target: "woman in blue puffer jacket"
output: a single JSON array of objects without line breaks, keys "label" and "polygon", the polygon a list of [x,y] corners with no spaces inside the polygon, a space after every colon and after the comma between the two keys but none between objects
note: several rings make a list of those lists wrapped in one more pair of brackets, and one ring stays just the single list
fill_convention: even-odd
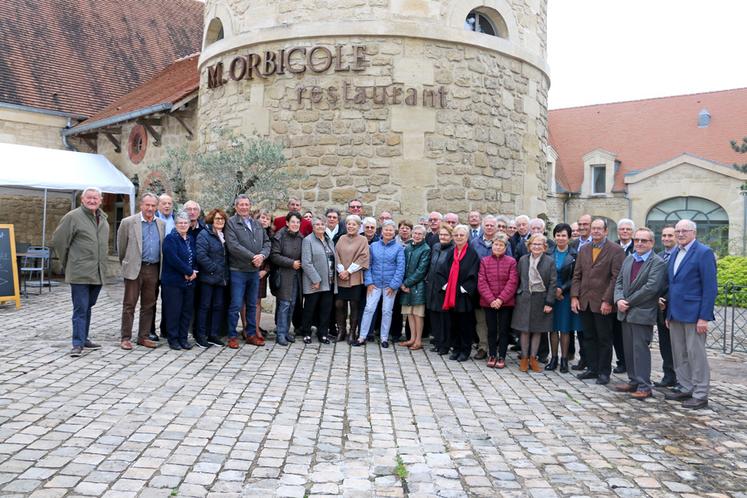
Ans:
[{"label": "woman in blue puffer jacket", "polygon": [[393,221],[387,220],[382,224],[381,239],[370,246],[370,256],[369,267],[364,274],[364,283],[367,288],[367,294],[366,305],[361,325],[361,337],[352,345],[359,346],[364,345],[366,341],[366,335],[370,328],[379,300],[383,298],[381,329],[381,346],[386,349],[389,345],[388,338],[392,317],[392,311],[397,292],[403,282],[405,267],[404,248],[395,240],[396,226]]}]

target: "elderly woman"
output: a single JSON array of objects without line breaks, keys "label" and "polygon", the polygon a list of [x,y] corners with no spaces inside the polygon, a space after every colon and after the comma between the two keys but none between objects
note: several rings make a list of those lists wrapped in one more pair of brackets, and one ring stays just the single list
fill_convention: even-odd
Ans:
[{"label": "elderly woman", "polygon": [[[256,332],[258,336],[266,335],[268,332],[260,327],[261,314],[262,310],[261,306],[261,302],[263,298],[267,297],[268,278],[271,268],[271,263],[269,258],[265,259],[259,272],[260,281],[256,311]],[[267,209],[260,209],[257,214],[256,217],[262,227],[267,232],[268,239],[272,240],[274,229],[272,223],[273,220],[272,215]]]},{"label": "elderly woman", "polygon": [[560,359],[560,373],[568,373],[568,357],[571,333],[576,330],[581,330],[581,321],[579,315],[571,311],[570,302],[570,292],[577,253],[577,249],[570,244],[572,237],[572,227],[564,222],[554,226],[553,233],[555,241],[555,247],[552,253],[554,258],[557,275],[556,299],[553,310],[553,327],[550,333],[551,351],[552,356],[550,362],[546,365],[545,370],[555,370],[558,365],[558,344],[560,339],[561,352]]},{"label": "elderly woman", "polygon": [[555,303],[557,276],[554,258],[546,253],[547,247],[547,241],[545,236],[541,234],[533,234],[527,242],[529,253],[522,256],[518,263],[519,283],[511,326],[521,333],[520,338],[521,350],[520,371],[527,372],[530,367],[535,372],[542,372],[536,356],[538,351],[541,335],[553,329],[553,307]]},{"label": "elderly woman", "polygon": [[369,269],[364,272],[364,282],[367,287],[367,300],[361,327],[360,338],[353,345],[359,346],[364,345],[379,301],[382,300],[381,346],[386,349],[389,345],[388,336],[392,318],[392,311],[397,291],[402,284],[405,269],[404,248],[395,242],[396,226],[392,220],[386,220],[382,225],[382,239],[370,245],[370,260]]},{"label": "elderly woman", "polygon": [[406,220],[401,220],[398,225],[398,233],[396,237],[397,242],[404,247],[412,240],[412,235],[413,225],[410,221]]},{"label": "elderly woman", "polygon": [[314,317],[318,316],[317,336],[319,341],[324,344],[329,344],[328,332],[332,306],[337,284],[335,248],[325,232],[326,221],[316,216],[312,221],[313,230],[311,234],[304,238],[302,243],[301,262],[303,273],[302,281],[304,298],[302,326],[303,339],[305,344],[311,344],[311,328]]},{"label": "elderly woman", "polygon": [[[363,279],[364,271],[369,267],[369,246],[365,236],[359,234],[361,223],[360,217],[356,215],[349,215],[345,220],[346,233],[338,239],[335,248],[337,259],[337,281],[338,291],[335,301],[336,320],[338,333],[336,340],[340,342],[345,340],[349,331],[351,344],[355,339],[359,318],[359,305],[362,299],[364,291]],[[347,326],[348,316],[350,320]]]},{"label": "elderly woman", "polygon": [[425,281],[430,261],[430,248],[425,242],[426,228],[422,225],[416,225],[412,230],[412,242],[405,247],[405,272],[404,281],[400,288],[401,293],[400,300],[403,315],[407,318],[412,336],[410,340],[398,344],[407,347],[411,350],[417,350],[422,349],[422,336],[424,323],[426,294]]},{"label": "elderly woman", "polygon": [[480,305],[484,309],[487,326],[488,358],[487,366],[491,368],[504,368],[506,355],[509,342],[512,310],[515,304],[515,295],[518,284],[517,264],[515,259],[506,253],[509,246],[508,238],[505,234],[499,233],[494,236],[491,248],[491,255],[485,257],[481,260],[478,278],[478,288],[480,296]]},{"label": "elderly woman", "polygon": [[175,218],[175,229],[164,238],[162,249],[163,264],[161,270],[161,288],[163,304],[162,309],[162,318],[166,323],[166,329],[170,348],[175,350],[188,349],[194,347],[188,342],[187,335],[193,314],[195,282],[198,276],[196,259],[188,235],[190,224],[189,216],[184,212],[179,212]]},{"label": "elderly woman", "polygon": [[446,279],[440,278],[437,272],[437,268],[445,264],[445,260],[453,247],[451,226],[445,223],[441,223],[438,230],[439,241],[431,247],[429,270],[426,280],[426,307],[429,313],[433,344],[432,352],[436,352],[440,355],[447,355],[451,346],[449,313],[443,310],[443,296],[441,289],[447,283]]},{"label": "elderly woman", "polygon": [[219,336],[221,324],[225,314],[224,295],[230,276],[227,260],[223,230],[228,217],[224,210],[218,209],[213,209],[205,217],[206,228],[200,231],[196,240],[196,253],[197,267],[199,271],[198,280],[201,286],[197,322],[197,332],[195,341],[198,346],[205,348],[211,345],[224,345]]},{"label": "elderly woman", "polygon": [[366,217],[362,220],[363,228],[363,234],[366,238],[369,245],[370,245],[379,240],[380,236],[376,233],[377,229],[377,222],[375,218],[371,217]]},{"label": "elderly woman", "polygon": [[440,288],[443,299],[442,310],[449,312],[451,328],[453,351],[448,359],[463,362],[469,359],[476,326],[473,297],[477,290],[479,266],[479,257],[472,247],[468,244],[469,234],[469,227],[459,223],[453,230],[454,249],[448,251],[442,265],[437,268],[438,276],[446,283]]},{"label": "elderly woman", "polygon": [[300,232],[302,218],[300,212],[289,212],[286,216],[286,226],[280,229],[271,239],[271,247],[270,260],[275,269],[277,288],[275,292],[277,304],[276,322],[277,326],[276,335],[276,345],[286,346],[291,342],[295,342],[295,338],[289,333],[290,325],[295,306],[301,302],[301,287],[302,247],[303,237]]}]

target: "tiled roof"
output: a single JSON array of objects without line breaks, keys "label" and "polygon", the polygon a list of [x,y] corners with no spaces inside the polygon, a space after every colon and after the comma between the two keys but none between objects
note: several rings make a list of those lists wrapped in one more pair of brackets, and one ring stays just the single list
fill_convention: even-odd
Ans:
[{"label": "tiled roof", "polygon": [[[624,174],[637,170],[645,170],[685,153],[728,165],[747,161],[747,157],[734,152],[730,146],[730,140],[740,141],[747,133],[747,88],[721,91],[554,110],[549,111],[549,139],[559,156],[556,165],[556,178],[562,187],[568,191],[579,192],[583,181],[583,156],[597,148],[612,152],[620,163],[615,179],[614,190],[622,190]],[[711,116],[710,126],[698,128],[698,113],[706,108]]]},{"label": "tiled roof", "polygon": [[204,3],[191,0],[1,0],[0,5],[0,102],[87,116],[94,114],[152,76],[179,57],[194,53],[201,48]]},{"label": "tiled roof", "polygon": [[160,104],[175,104],[199,89],[199,72],[197,66],[199,52],[180,59],[164,69],[151,79],[137,87],[79,125],[75,128],[88,127],[102,121],[118,116],[122,116],[135,111],[151,107]]}]

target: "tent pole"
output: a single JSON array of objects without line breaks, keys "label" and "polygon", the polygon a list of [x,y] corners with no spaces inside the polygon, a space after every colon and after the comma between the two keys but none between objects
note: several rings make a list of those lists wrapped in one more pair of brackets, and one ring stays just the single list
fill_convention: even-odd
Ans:
[{"label": "tent pole", "polygon": [[47,203],[47,199],[48,191],[45,187],[44,192],[44,202],[43,209],[42,232],[42,247],[46,247],[46,225]]}]

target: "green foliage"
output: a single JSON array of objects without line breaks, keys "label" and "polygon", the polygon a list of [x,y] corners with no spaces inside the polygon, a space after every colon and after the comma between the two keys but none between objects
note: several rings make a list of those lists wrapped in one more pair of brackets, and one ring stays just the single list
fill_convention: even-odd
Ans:
[{"label": "green foliage", "polygon": [[215,147],[197,154],[189,154],[186,147],[168,150],[166,158],[155,167],[170,181],[175,201],[180,204],[187,200],[186,183],[187,178],[193,179],[198,187],[198,193],[195,197],[205,211],[214,207],[231,208],[237,194],[247,194],[255,206],[262,206],[272,209],[285,201],[290,183],[301,176],[296,172],[290,171],[285,166],[285,157],[281,145],[259,137],[249,137],[221,130],[218,132],[219,142]]},{"label": "green foliage", "polygon": [[[737,256],[726,256],[718,260],[717,265],[717,275],[719,286],[719,293],[717,299],[716,304],[721,306],[728,305],[743,307],[747,307],[747,257]],[[732,296],[727,304],[727,294]]]},{"label": "green foliage", "polygon": [[398,477],[402,480],[406,479],[408,475],[408,472],[404,463],[401,456],[397,454],[396,460],[397,464],[395,468],[395,472]]}]

